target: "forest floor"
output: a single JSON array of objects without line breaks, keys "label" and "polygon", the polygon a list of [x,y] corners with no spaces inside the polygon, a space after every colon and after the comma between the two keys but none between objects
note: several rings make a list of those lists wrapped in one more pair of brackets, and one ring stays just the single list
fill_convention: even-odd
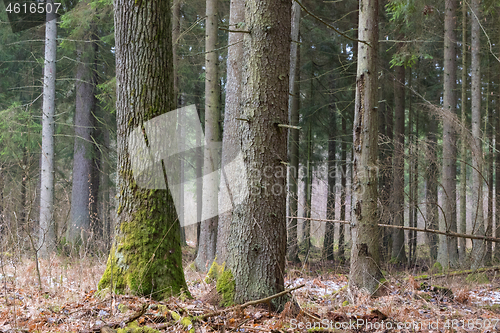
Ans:
[{"label": "forest floor", "polygon": [[346,287],[349,268],[329,262],[303,265],[288,265],[285,281],[286,288],[304,286],[292,292],[294,302],[289,302],[281,313],[270,312],[266,303],[209,316],[203,320],[191,320],[192,318],[220,310],[213,286],[204,282],[205,275],[191,270],[189,263],[192,258],[192,250],[185,251],[185,273],[192,298],[173,298],[163,302],[156,302],[147,298],[128,295],[112,295],[108,292],[96,292],[96,287],[105,267],[105,258],[87,258],[83,260],[56,258],[49,262],[41,261],[40,266],[42,288],[40,288],[34,260],[16,260],[5,256],[1,257],[0,284],[0,332],[210,332],[441,332],[500,332],[500,277],[496,270],[479,274],[423,279],[427,277],[399,269],[385,270],[387,280],[382,297],[373,298],[352,294]]}]

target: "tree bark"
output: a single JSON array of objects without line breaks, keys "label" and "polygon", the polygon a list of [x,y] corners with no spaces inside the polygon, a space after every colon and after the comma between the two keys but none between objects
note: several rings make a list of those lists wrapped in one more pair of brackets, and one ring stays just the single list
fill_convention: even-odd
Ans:
[{"label": "tree bark", "polygon": [[[481,129],[481,98],[482,100],[481,87],[480,58],[480,25],[479,20],[481,19],[480,0],[471,0],[471,10],[475,15],[471,23],[471,86],[472,134],[474,142],[472,143],[473,191],[472,220],[472,234],[485,235],[483,204],[483,175],[482,171],[483,163],[483,155]],[[485,242],[482,240],[473,240],[471,256],[471,268],[474,269],[483,266],[485,253]]]},{"label": "tree bark", "polygon": [[[249,0],[246,3],[245,18],[246,28],[250,33],[244,35],[244,58],[242,77],[242,91],[241,116],[244,121],[239,121],[239,134],[249,191],[242,199],[242,203],[233,209],[233,220],[230,230],[229,238],[232,242],[228,250],[228,264],[235,280],[235,302],[240,303],[278,293],[284,290],[284,274],[286,250],[286,173],[285,162],[287,158],[287,131],[278,124],[286,124],[288,117],[290,42],[291,3],[287,1]],[[285,298],[273,299],[274,307],[279,307],[284,304]]]},{"label": "tree bark", "polygon": [[[222,143],[221,170],[221,189],[226,183],[226,166],[237,157],[241,149],[238,129],[241,121],[236,118],[240,118],[242,85],[243,39],[243,33],[231,33],[230,31],[228,38],[227,78],[223,136]],[[220,212],[218,223],[217,260],[221,264],[227,260],[227,252],[229,244],[229,229],[233,218],[234,204],[224,202],[227,198],[221,195],[222,191],[219,194],[219,206],[231,205],[232,209],[226,212]],[[245,2],[242,0],[231,0],[230,7],[230,20],[229,25],[231,29],[237,29],[238,25],[245,21]]]},{"label": "tree bark", "polygon": [[[47,12],[45,36],[45,51],[44,74],[43,99],[42,122],[42,142],[41,165],[40,214],[39,244],[40,250],[39,256],[46,258],[55,251],[55,229],[53,213],[54,189],[54,145],[55,101],[56,62],[57,34],[57,18],[55,12]],[[48,0],[49,4],[54,1]]]},{"label": "tree bark", "polygon": [[[405,69],[402,65],[395,68],[394,95],[394,114],[395,118],[394,127],[394,138],[393,179],[392,198],[393,202],[392,207],[393,219],[393,225],[400,226],[404,226],[404,158],[405,124]],[[404,230],[394,229],[392,236],[392,256],[391,261],[395,263],[406,263],[405,238]]]},{"label": "tree bark", "polygon": [[91,236],[91,215],[90,208],[96,198],[92,198],[92,187],[95,186],[92,181],[94,157],[95,158],[94,146],[92,138],[94,130],[95,100],[94,91],[95,93],[94,71],[95,49],[93,43],[87,41],[79,44],[77,48],[77,58],[79,62],[77,66],[76,81],[76,97],[75,118],[74,122],[75,132],[72,190],[71,203],[71,211],[67,237],[68,242],[77,247],[87,245]]},{"label": "tree bark", "polygon": [[[218,75],[218,54],[216,50],[217,44],[218,23],[217,22],[217,0],[206,0],[206,11],[205,70],[205,138],[206,144],[204,152],[204,175],[214,174],[219,168],[220,152],[218,144],[221,140],[220,135],[219,114],[220,116],[220,89]],[[217,231],[218,227],[218,193],[219,181],[218,177],[204,177],[203,186],[203,216],[214,216],[201,222],[200,239],[197,256],[195,263],[198,270],[207,272],[216,256]]]},{"label": "tree bark", "polygon": [[[298,126],[299,122],[300,86],[300,55],[299,42],[300,20],[301,9],[297,2],[293,2],[292,6],[291,27],[290,71],[289,84],[290,88],[289,105],[289,124],[292,126]],[[298,212],[299,152],[299,130],[290,129],[288,133],[288,153],[289,157],[288,180],[288,205],[289,209],[288,216],[297,216]],[[288,260],[294,262],[299,262],[298,252],[297,219],[290,219],[288,227]]]},{"label": "tree bark", "polygon": [[359,49],[357,71],[355,109],[353,131],[354,158],[353,163],[353,194],[352,237],[351,259],[349,287],[364,290],[373,295],[379,288],[379,282],[382,276],[379,266],[379,242],[380,232],[377,224],[378,220],[378,210],[377,206],[378,196],[378,167],[377,162],[378,154],[377,75],[378,39],[378,0],[361,0],[359,11],[359,39],[369,44],[358,43]]},{"label": "tree bark", "polygon": [[[136,159],[145,164],[147,159],[135,155],[142,152],[139,148],[144,147],[151,153],[162,156],[175,147],[176,142],[164,142],[166,131],[162,126],[154,126],[153,118],[166,119],[167,113],[177,107],[173,87],[173,74],[171,20],[170,2],[159,0],[146,1],[118,0],[115,3],[115,28],[117,76],[117,149],[118,160],[117,181],[117,227],[115,239],[108,260],[106,270],[99,284],[100,289],[108,287],[119,293],[127,292],[139,295],[148,295],[155,299],[163,299],[187,290],[182,267],[179,233],[179,223],[173,199],[168,188],[166,161],[162,160],[148,165],[152,170],[154,178],[146,178],[153,183],[145,183],[149,188],[144,188],[141,175],[131,168]],[[143,137],[133,140],[136,133],[144,133]],[[170,122],[166,124],[169,129],[177,127]],[[176,134],[169,133],[170,138],[175,138]]]},{"label": "tree bark", "polygon": [[[330,112],[330,122],[329,131],[327,172],[328,182],[327,215],[327,219],[335,219],[336,203],[336,149],[337,141],[335,137],[337,135],[336,124],[336,115],[335,104],[332,104]],[[332,221],[325,224],[325,232],[323,246],[323,253],[322,257],[328,260],[334,260],[334,235],[335,225]]]},{"label": "tree bark", "polygon": [[[426,154],[427,159],[426,184],[426,219],[427,223],[426,227],[436,230],[439,228],[438,201],[438,179],[437,150],[437,120],[435,116],[431,114],[428,115],[427,142],[428,142]],[[427,241],[430,251],[430,255],[433,260],[437,260],[438,248],[438,236],[434,234],[427,234]]]},{"label": "tree bark", "polygon": [[[443,110],[445,114],[443,121],[443,159],[442,180],[444,196],[443,201],[444,224],[442,229],[448,231],[457,232],[456,212],[456,136],[453,122],[456,111],[456,98],[455,94],[456,82],[456,0],[445,0],[445,7],[444,49],[444,76],[443,99]],[[440,237],[440,247],[438,255],[438,260],[443,267],[455,267],[458,263],[458,244],[456,238],[450,238]]]},{"label": "tree bark", "polygon": [[[467,76],[468,78],[467,68],[467,3],[462,2],[462,61],[461,84],[461,146],[460,181],[460,197],[459,201],[460,207],[460,212],[459,233],[466,233],[467,224],[466,213],[467,201],[466,203],[467,195],[467,144],[466,140],[467,130],[467,118],[466,114],[467,106]],[[465,263],[466,257],[466,239],[458,239],[459,260],[462,265]]]}]

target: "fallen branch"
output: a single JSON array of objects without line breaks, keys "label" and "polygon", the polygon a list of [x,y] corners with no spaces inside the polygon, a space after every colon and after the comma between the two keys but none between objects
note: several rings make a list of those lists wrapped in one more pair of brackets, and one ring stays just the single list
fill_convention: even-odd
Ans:
[{"label": "fallen branch", "polygon": [[[122,322],[109,322],[111,323],[104,324],[93,328],[89,331],[82,331],[83,333],[96,332],[106,332],[106,333],[115,331],[112,329],[117,328],[119,328]],[[123,322],[126,325],[136,320],[146,313],[148,306],[148,304],[143,304],[140,310],[134,313],[133,315]]]},{"label": "fallen branch", "polygon": [[471,274],[487,272],[492,271],[498,271],[500,270],[500,266],[496,266],[492,267],[482,268],[471,270],[453,271],[448,273],[431,275],[425,275],[414,277],[414,280],[417,281],[427,280],[435,278],[440,278],[454,276],[468,275]]},{"label": "fallen branch", "polygon": [[[422,228],[411,227],[391,225],[385,224],[378,224],[379,227],[394,228],[396,229],[409,230],[420,232],[431,233],[443,235],[451,237],[481,240],[489,241],[493,242],[500,243],[500,238],[490,237],[478,235],[472,235],[453,232],[447,232],[438,230]],[[298,217],[293,217],[287,216],[287,218],[296,219],[309,220],[323,222],[329,222],[345,224],[351,224],[351,221],[339,220],[333,220],[312,218]]]},{"label": "fallen branch", "polygon": [[237,310],[241,310],[249,306],[264,303],[266,303],[275,298],[277,298],[305,286],[305,283],[296,287],[288,289],[274,295],[261,299],[253,301],[250,301],[246,303],[228,308],[212,312],[201,316],[197,316],[193,318],[193,321],[202,320],[225,313]]}]

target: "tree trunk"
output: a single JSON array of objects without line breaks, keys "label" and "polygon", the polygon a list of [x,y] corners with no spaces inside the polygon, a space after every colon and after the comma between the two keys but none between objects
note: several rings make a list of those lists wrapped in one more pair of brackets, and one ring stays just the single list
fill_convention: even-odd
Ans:
[{"label": "tree trunk", "polygon": [[[291,29],[290,71],[289,84],[290,89],[289,104],[289,124],[292,126],[298,126],[299,122],[300,86],[300,75],[299,71],[300,65],[299,33],[300,29],[300,18],[301,10],[298,2],[293,2],[292,6]],[[298,206],[299,144],[299,130],[290,129],[288,133],[288,154],[289,158],[288,179],[288,197],[289,207],[288,216],[298,217]],[[297,219],[290,219],[288,227],[288,260],[294,262],[299,262],[298,252]]]},{"label": "tree trunk", "polygon": [[[341,125],[342,129],[343,138],[341,141],[341,172],[340,209],[340,220],[346,220],[346,204],[347,206],[346,197],[346,191],[347,169],[347,142],[346,137],[348,137],[347,126],[347,121],[345,116],[343,116]],[[338,258],[340,262],[345,262],[345,227],[342,223],[339,226],[339,243]]]},{"label": "tree trunk", "polygon": [[[228,37],[228,44],[227,75],[223,138],[221,162],[221,189],[226,183],[226,168],[231,161],[235,160],[241,149],[238,129],[241,121],[236,118],[240,117],[242,87],[241,85],[242,75],[243,49],[243,33],[230,33]],[[225,262],[227,258],[227,252],[229,241],[229,229],[232,223],[234,206],[231,202],[225,202],[228,198],[222,195],[223,191],[219,191],[219,206],[229,206],[233,208],[226,212],[220,212],[218,223],[217,256],[217,261],[221,263]],[[230,28],[237,30],[239,25],[244,21],[245,2],[242,0],[231,0],[230,7]]]},{"label": "tree trunk", "polygon": [[[45,36],[45,52],[44,75],[43,98],[42,123],[42,142],[41,165],[40,214],[39,244],[40,250],[39,256],[47,258],[55,249],[55,228],[53,216],[54,186],[54,139],[55,95],[56,68],[57,28],[57,18],[55,13],[47,12]],[[49,0],[48,3],[53,3],[53,1]]]},{"label": "tree trunk", "polygon": [[[313,151],[312,142],[312,134],[311,125],[309,122],[308,128],[307,149],[307,153],[305,171],[305,195],[304,218],[311,218],[312,204],[312,149]],[[302,228],[302,247],[304,248],[305,256],[305,261],[307,261],[311,247],[311,220],[304,220]]]},{"label": "tree trunk", "polygon": [[379,242],[380,232],[378,226],[378,210],[377,206],[378,196],[378,167],[377,162],[378,154],[377,75],[378,39],[378,0],[361,0],[359,11],[359,40],[364,41],[370,45],[358,42],[358,56],[355,109],[353,131],[354,156],[353,167],[353,195],[352,236],[351,260],[349,286],[374,294],[378,290],[382,274],[379,267]]},{"label": "tree trunk", "polygon": [[[486,163],[485,171],[486,171],[488,193],[487,198],[487,208],[486,231],[486,236],[492,237],[493,221],[493,140],[492,121],[493,119],[492,114],[492,110],[490,106],[490,88],[492,85],[490,78],[491,69],[490,68],[489,53],[487,56],[487,80],[486,103],[487,118],[484,132],[486,136],[488,145]],[[484,243],[486,247],[485,252],[485,259],[484,264],[489,267],[492,263],[492,241],[488,241]]]},{"label": "tree trunk", "polygon": [[[393,193],[392,198],[393,202],[392,206],[393,218],[393,225],[404,226],[404,151],[405,129],[405,70],[403,66],[397,66],[395,69],[394,94],[394,114],[395,118],[394,129],[394,153],[393,164]],[[406,263],[405,238],[404,230],[394,229],[392,236],[392,256],[391,261],[397,263]]]},{"label": "tree trunk", "polygon": [[[428,127],[427,130],[427,142],[428,142],[426,154],[427,163],[426,180],[426,227],[430,229],[436,230],[439,228],[438,201],[438,179],[437,150],[437,120],[435,116],[429,113],[427,120]],[[437,260],[438,248],[438,236],[435,234],[426,234],[427,241],[430,251],[430,255],[433,260]]]},{"label": "tree trunk", "polygon": [[[477,235],[485,235],[483,204],[483,180],[482,176],[483,156],[481,130],[481,101],[482,97],[481,90],[480,57],[480,25],[479,20],[481,19],[480,0],[471,0],[471,9],[475,15],[471,23],[471,86],[472,134],[474,141],[472,144],[473,190],[472,221],[472,234]],[[471,268],[475,269],[483,266],[485,251],[485,242],[482,240],[472,240],[471,264]]]},{"label": "tree trunk", "polygon": [[[286,249],[286,186],[287,130],[279,125],[287,123],[289,86],[290,33],[291,3],[287,1],[247,0],[245,14],[246,29],[251,33],[244,35],[244,59],[242,77],[242,91],[241,116],[244,121],[239,121],[242,157],[244,161],[249,191],[242,199],[242,203],[233,209],[233,222],[230,229],[231,244],[228,250],[228,264],[235,280],[235,302],[239,303],[278,293],[284,289],[284,276]],[[284,304],[285,297],[273,300],[274,307],[279,307]]]},{"label": "tree trunk", "polygon": [[[117,219],[118,227],[105,272],[99,284],[100,289],[108,287],[116,292],[150,296],[155,299],[163,299],[187,290],[183,272],[179,234],[179,223],[172,195],[168,189],[167,171],[171,174],[171,162],[164,158],[170,150],[175,150],[175,122],[168,112],[175,109],[176,103],[173,87],[172,45],[170,2],[159,0],[140,2],[129,0],[116,0],[115,5],[115,26],[117,77],[117,153],[118,157],[117,186]],[[163,159],[152,161],[145,157],[153,153]],[[164,126],[155,126],[154,120],[166,120]],[[142,174],[137,167],[146,167]]]},{"label": "tree trunk", "polygon": [[[75,132],[72,190],[71,203],[71,211],[67,237],[68,242],[77,247],[81,246],[85,246],[89,243],[91,235],[91,215],[90,208],[96,198],[92,198],[92,187],[95,186],[92,181],[94,157],[95,157],[94,146],[92,138],[94,130],[95,98],[94,66],[95,54],[94,43],[88,42],[79,43],[77,50],[77,58],[79,61],[77,66],[76,81],[76,97],[75,118],[74,122]],[[89,37],[94,36],[90,33]]]},{"label": "tree trunk", "polygon": [[[442,230],[457,232],[456,213],[456,138],[454,125],[453,123],[456,112],[456,99],[455,95],[456,81],[456,0],[445,0],[445,7],[444,51],[444,76],[443,99],[443,110],[445,114],[443,121],[443,158],[442,181],[444,194],[443,199],[444,228]],[[438,255],[438,260],[443,267],[455,267],[458,263],[458,243],[456,238],[450,237],[440,236],[440,247]]]},{"label": "tree trunk", "polygon": [[[460,192],[460,224],[459,233],[466,233],[467,221],[466,217],[467,215],[466,209],[467,205],[466,201],[467,195],[467,144],[466,140],[467,130],[467,118],[466,114],[467,106],[467,79],[468,75],[467,70],[467,8],[468,4],[462,1],[462,53],[461,94],[461,142],[460,185],[461,183]],[[466,239],[461,238],[458,240],[459,254],[459,260],[462,265],[465,263],[466,257]]]},{"label": "tree trunk", "polygon": [[[500,84],[499,86],[499,90],[497,93],[496,107],[495,134],[495,192],[495,220],[496,224],[495,233],[495,237],[500,237],[500,154],[497,152],[500,152]],[[495,261],[500,261],[500,246],[495,243],[494,257]],[[499,74],[498,83],[500,83],[500,72]]]},{"label": "tree trunk", "polygon": [[[327,215],[327,219],[333,220],[335,219],[336,203],[336,146],[337,142],[335,136],[337,135],[336,124],[335,104],[332,104],[330,112],[330,125],[329,130],[327,171],[328,183]],[[323,246],[323,257],[327,260],[334,260],[334,236],[335,224],[332,222],[326,222],[325,227],[325,232]]]},{"label": "tree trunk", "polygon": [[[206,71],[205,82],[205,136],[206,144],[204,152],[204,175],[214,174],[219,168],[220,152],[219,147],[220,137],[219,112],[220,102],[220,89],[218,75],[218,54],[216,50],[217,44],[218,23],[217,12],[217,0],[206,0],[206,28],[205,67]],[[218,227],[218,193],[219,181],[218,177],[213,176],[211,177],[204,177],[203,186],[203,212],[202,216],[214,216],[201,222],[200,239],[197,256],[195,263],[198,270],[206,272],[211,265],[216,256],[217,231]]]}]

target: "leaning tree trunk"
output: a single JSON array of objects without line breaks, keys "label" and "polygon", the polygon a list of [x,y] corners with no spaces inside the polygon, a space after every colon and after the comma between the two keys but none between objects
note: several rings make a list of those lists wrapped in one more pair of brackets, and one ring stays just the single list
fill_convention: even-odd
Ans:
[{"label": "leaning tree trunk", "polygon": [[[238,303],[271,295],[283,290],[286,249],[286,183],[287,129],[280,125],[288,123],[288,107],[289,83],[288,78],[290,54],[290,25],[291,3],[287,1],[246,0],[245,28],[249,33],[244,33],[244,58],[242,78],[242,95],[240,129],[241,149],[246,172],[249,191],[242,198],[241,204],[233,209],[233,219],[229,236],[232,242],[228,251],[228,265],[234,276],[235,284],[234,300]],[[276,306],[282,306],[286,299],[280,298],[272,302]],[[263,170],[272,170],[272,172],[260,172]]]},{"label": "leaning tree trunk", "polygon": [[351,261],[349,287],[364,290],[370,294],[374,294],[378,290],[382,274],[379,267],[379,241],[380,233],[378,225],[378,210],[377,206],[378,196],[378,128],[377,99],[378,95],[377,74],[378,38],[378,0],[361,0],[359,7],[359,40],[368,43],[369,45],[359,42],[356,89],[355,109],[353,131],[354,158],[353,163],[353,193],[352,238]]},{"label": "leaning tree trunk", "polygon": [[73,169],[73,175],[70,219],[68,229],[68,240],[72,245],[77,246],[86,245],[90,241],[91,233],[91,217],[90,208],[96,198],[92,198],[92,187],[96,185],[92,182],[94,155],[94,146],[92,138],[94,130],[95,100],[95,95],[94,68],[93,63],[95,59],[95,53],[94,44],[88,41],[80,44],[77,50],[77,54],[79,61],[77,68],[76,79],[76,101],[74,127],[75,127],[75,135]]},{"label": "leaning tree trunk", "polygon": [[[444,216],[443,223],[441,230],[455,232],[457,232],[456,189],[456,137],[454,124],[456,109],[456,99],[455,95],[456,81],[456,0],[445,0],[445,7],[444,51],[444,65],[443,108],[444,115],[443,120],[443,158],[442,169],[443,199],[443,212]],[[458,263],[458,243],[457,238],[453,237],[440,236],[440,245],[438,255],[438,260],[442,267],[455,267]]]},{"label": "leaning tree trunk", "polygon": [[[299,34],[300,26],[300,8],[299,3],[293,2],[292,6],[291,29],[290,71],[289,84],[290,88],[289,105],[289,122],[291,126],[298,126],[299,122],[300,84],[300,74],[299,70],[300,66]],[[288,135],[288,154],[289,159],[288,178],[288,216],[298,217],[298,203],[299,147],[299,130],[295,129],[290,129]],[[294,262],[299,262],[298,252],[297,221],[296,217],[289,220],[288,231],[288,260]]]},{"label": "leaning tree trunk", "polygon": [[[206,144],[204,152],[204,175],[212,174],[219,169],[219,157],[220,127],[219,123],[220,91],[218,76],[218,54],[216,50],[218,28],[217,19],[217,0],[206,0],[206,45],[205,66],[206,70],[205,83],[205,136]],[[195,262],[197,269],[201,271],[207,271],[214,259],[216,255],[217,231],[218,227],[218,193],[219,179],[213,176],[211,177],[204,177],[203,184],[203,216],[213,216],[201,222],[200,239],[197,255]]]},{"label": "leaning tree trunk", "polygon": [[[475,15],[471,23],[471,73],[472,132],[473,139],[472,146],[473,189],[472,222],[472,234],[477,235],[485,235],[483,204],[483,177],[482,173],[483,157],[481,130],[481,101],[482,97],[481,90],[480,57],[480,25],[479,21],[481,17],[479,0],[471,0],[471,9]],[[482,240],[472,240],[471,267],[473,269],[483,266],[485,251],[485,242]]]},{"label": "leaning tree trunk", "polygon": [[[165,174],[171,171],[166,162],[173,163],[165,158],[147,165],[149,153],[164,157],[176,144],[169,139],[165,140],[165,135],[175,138],[175,124],[171,123],[173,117],[168,118],[168,112],[176,108],[173,86],[172,44],[170,2],[161,0],[142,1],[126,0],[116,0],[115,5],[115,21],[117,92],[117,151],[118,159],[117,182],[117,230],[105,272],[99,284],[100,289],[108,287],[119,293],[130,293],[149,296],[155,299],[162,299],[187,290],[182,267],[179,224],[174,203]],[[157,126],[151,120],[155,118],[168,122]],[[143,173],[137,172],[140,167],[146,167]]]},{"label": "leaning tree trunk", "polygon": [[[41,174],[40,179],[41,179],[40,202],[39,241],[40,257],[48,257],[55,249],[55,229],[53,217],[54,183],[54,145],[55,101],[56,62],[57,34],[56,14],[47,12],[46,19],[45,44],[44,82],[43,91],[42,130]],[[48,4],[54,2],[49,0]]]}]

